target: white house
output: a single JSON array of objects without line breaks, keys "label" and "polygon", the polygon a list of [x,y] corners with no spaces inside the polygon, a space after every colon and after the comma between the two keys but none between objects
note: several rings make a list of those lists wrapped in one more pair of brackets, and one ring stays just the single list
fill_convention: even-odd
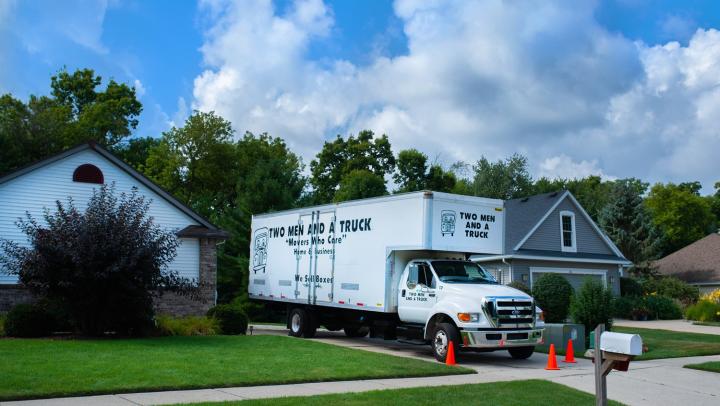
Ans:
[{"label": "white house", "polygon": [[[54,210],[56,201],[66,202],[70,196],[78,208],[84,208],[95,189],[102,184],[114,184],[117,192],[131,192],[134,186],[147,199],[151,201],[148,214],[162,227],[175,232],[180,241],[176,257],[169,267],[184,277],[200,282],[202,297],[200,301],[165,293],[156,304],[158,312],[179,315],[202,314],[215,303],[216,291],[216,244],[227,238],[227,234],[180,202],[168,193],[105,149],[95,143],[87,143],[48,158],[0,178],[0,239],[16,241],[20,244],[28,244],[27,239],[15,223],[29,212],[34,218],[41,220],[45,208]],[[19,284],[16,276],[9,275],[0,268],[0,312],[6,311],[15,304],[33,300],[28,292]]]}]

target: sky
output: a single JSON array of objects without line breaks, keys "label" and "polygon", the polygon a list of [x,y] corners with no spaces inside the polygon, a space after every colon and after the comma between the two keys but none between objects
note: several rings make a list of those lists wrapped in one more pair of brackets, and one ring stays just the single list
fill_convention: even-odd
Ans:
[{"label": "sky", "polygon": [[704,193],[711,193],[720,173],[720,1],[625,0],[589,1],[542,0],[532,1],[356,0],[302,0],[100,1],[0,0],[0,91],[25,100],[32,94],[48,94],[50,77],[60,69],[92,68],[101,76],[134,85],[144,108],[135,136],[158,136],[174,125],[178,127],[193,110],[214,111],[231,121],[239,137],[246,131],[280,136],[308,163],[328,139],[366,129],[389,136],[394,149],[417,148],[440,164],[477,161],[482,155],[493,161],[518,153],[527,156],[533,177],[568,178],[599,175],[608,179],[635,177],[651,182],[702,181]]}]

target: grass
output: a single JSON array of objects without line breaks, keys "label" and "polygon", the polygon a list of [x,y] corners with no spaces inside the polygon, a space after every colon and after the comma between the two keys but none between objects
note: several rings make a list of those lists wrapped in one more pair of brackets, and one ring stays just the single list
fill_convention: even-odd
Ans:
[{"label": "grass", "polygon": [[720,354],[720,335],[678,332],[663,330],[615,326],[611,330],[615,332],[638,334],[642,337],[643,344],[647,346],[649,351],[636,358],[636,360],[644,360],[683,357],[711,355]]},{"label": "grass", "polygon": [[91,394],[273,384],[378,378],[430,376],[470,373],[475,371],[460,367],[448,367],[442,364],[345,348],[317,342],[280,336],[208,336],[204,337],[170,337],[143,339],[91,340],[33,339],[0,339],[0,400],[55,397]]},{"label": "grass", "polygon": [[703,322],[699,321],[695,321],[691,324],[695,325],[706,326],[711,326],[720,327],[720,322],[707,321]]},{"label": "grass", "polygon": [[[502,405],[507,406],[564,404],[569,405],[592,405],[596,402],[593,395],[559,384],[542,380],[525,380],[523,381],[500,382],[454,386],[446,386],[402,389],[299,397],[291,397],[219,403],[207,403],[203,405],[221,405],[263,406],[265,405],[282,406],[313,405],[320,406],[338,404],[354,406],[370,405],[410,405],[414,406],[433,405]],[[620,405],[620,403],[609,401],[610,405]]]},{"label": "grass", "polygon": [[694,364],[685,365],[684,367],[687,368],[706,371],[718,373],[720,373],[720,361],[713,361],[709,362]]}]

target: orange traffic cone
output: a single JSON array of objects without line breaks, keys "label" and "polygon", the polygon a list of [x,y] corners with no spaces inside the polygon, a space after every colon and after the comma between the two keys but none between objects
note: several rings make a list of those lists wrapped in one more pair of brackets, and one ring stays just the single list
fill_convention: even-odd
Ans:
[{"label": "orange traffic cone", "polygon": [[559,370],[558,366],[557,365],[556,354],[554,344],[550,344],[549,354],[547,364],[545,370]]},{"label": "orange traffic cone", "polygon": [[452,340],[450,340],[448,346],[448,352],[446,358],[446,365],[450,365],[451,366],[456,365],[455,354],[454,348],[454,344]]},{"label": "orange traffic cone", "polygon": [[576,361],[574,357],[574,353],[572,339],[569,339],[567,344],[565,357],[563,361],[563,362],[568,363],[576,363]]}]

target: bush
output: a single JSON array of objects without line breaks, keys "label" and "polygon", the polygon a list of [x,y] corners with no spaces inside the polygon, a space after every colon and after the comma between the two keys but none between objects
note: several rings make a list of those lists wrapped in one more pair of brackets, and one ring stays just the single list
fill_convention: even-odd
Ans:
[{"label": "bush", "polygon": [[521,281],[517,280],[515,280],[508,284],[507,286],[517,289],[529,295],[532,295],[531,290],[528,286],[528,285]]},{"label": "bush", "polygon": [[4,314],[0,314],[0,337],[2,337],[6,335],[4,326],[5,328],[6,315]]},{"label": "bush", "polygon": [[614,317],[626,319],[633,319],[634,314],[636,314],[634,311],[639,308],[642,303],[643,298],[638,296],[623,296],[615,298],[614,303],[613,310],[614,308],[613,315]]},{"label": "bush", "polygon": [[704,295],[703,295],[701,299],[720,304],[720,289],[716,289],[714,290]]},{"label": "bush", "polygon": [[532,289],[532,293],[537,305],[543,310],[545,321],[549,323],[559,323],[563,322],[567,319],[571,298],[573,293],[573,289],[569,282],[561,275],[553,273],[546,273],[535,281]]},{"label": "bush", "polygon": [[219,323],[222,334],[232,335],[245,334],[248,326],[248,318],[246,314],[239,305],[231,304],[221,304],[213,307],[207,312],[208,317],[216,318]]},{"label": "bush", "polygon": [[220,332],[220,326],[218,321],[214,318],[193,316],[176,318],[169,316],[156,316],[156,325],[160,334],[170,336],[204,336],[215,335]]},{"label": "bush", "polygon": [[698,288],[690,285],[674,277],[660,277],[658,278],[652,278],[648,279],[643,282],[643,290],[646,295],[655,295],[667,297],[678,300],[684,304],[689,305],[695,303],[699,298],[699,292]]},{"label": "bush", "polygon": [[683,318],[682,310],[678,304],[672,299],[668,297],[651,295],[644,298],[645,302],[650,313],[650,319],[670,320],[679,319]]},{"label": "bush", "polygon": [[50,335],[53,331],[54,327],[54,322],[53,317],[43,306],[36,304],[18,304],[12,308],[6,317],[4,328],[7,336],[16,337],[41,337]]},{"label": "bush", "polygon": [[686,317],[689,319],[703,322],[714,321],[720,321],[720,304],[703,299],[698,301],[696,304],[689,306],[686,310]]},{"label": "bush", "polygon": [[605,329],[610,330],[612,322],[613,306],[613,297],[611,291],[605,287],[603,283],[590,278],[586,278],[578,293],[574,296],[570,308],[570,312],[574,321],[584,325],[587,333],[594,330],[597,325],[601,324],[605,324]]},{"label": "bush", "polygon": [[197,291],[187,279],[181,278],[177,272],[165,268],[175,257],[178,241],[173,232],[163,229],[148,216],[149,202],[137,193],[115,195],[114,186],[102,185],[90,198],[85,211],[77,208],[71,199],[66,205],[57,200],[55,212],[45,211],[42,221],[30,217],[17,223],[31,244],[29,248],[4,240],[0,246],[5,255],[0,255],[0,262],[38,297],[63,305],[63,310],[69,313],[81,332],[88,335],[100,335],[111,330],[120,334],[142,335],[150,331],[153,325],[153,292],[168,290],[191,294]]},{"label": "bush", "polygon": [[643,296],[643,288],[641,283],[637,279],[628,277],[620,277],[620,288],[621,296]]}]

